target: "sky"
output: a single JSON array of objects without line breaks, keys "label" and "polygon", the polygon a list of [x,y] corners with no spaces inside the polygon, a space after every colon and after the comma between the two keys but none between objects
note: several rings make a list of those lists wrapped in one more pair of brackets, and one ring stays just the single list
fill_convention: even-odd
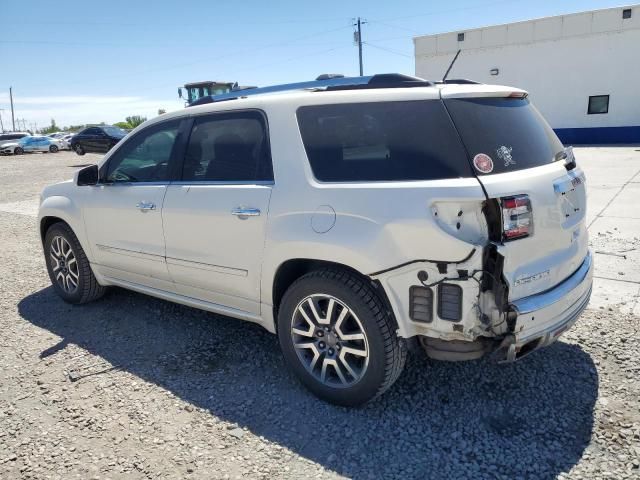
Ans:
[{"label": "sky", "polygon": [[183,108],[184,104],[178,97],[177,88],[188,82],[207,80],[237,81],[241,84],[261,86],[310,80],[322,73],[358,74],[358,50],[353,41],[353,19],[358,16],[367,22],[362,26],[364,74],[396,72],[415,74],[412,37],[621,5],[617,0],[450,0],[446,2],[411,0],[376,1],[366,0],[312,2],[303,0],[222,2],[218,1],[110,0],[105,2],[32,0],[0,0],[0,114],[5,130],[11,130],[9,87],[13,88],[15,119],[25,120],[26,128],[41,128],[50,124],[52,118],[60,125],[123,121],[127,116],[139,115],[151,118],[161,109],[169,111]]}]

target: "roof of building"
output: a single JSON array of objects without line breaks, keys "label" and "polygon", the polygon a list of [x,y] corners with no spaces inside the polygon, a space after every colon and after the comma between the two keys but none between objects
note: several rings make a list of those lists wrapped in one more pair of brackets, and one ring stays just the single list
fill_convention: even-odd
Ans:
[{"label": "roof of building", "polygon": [[[465,50],[500,47],[500,46],[540,42],[572,37],[622,31],[633,29],[640,29],[640,4],[611,8],[533,19],[525,21],[483,27],[414,37],[415,56],[428,56],[453,53],[460,49]],[[631,10],[630,17],[625,19],[629,14],[622,14],[626,10]]]}]

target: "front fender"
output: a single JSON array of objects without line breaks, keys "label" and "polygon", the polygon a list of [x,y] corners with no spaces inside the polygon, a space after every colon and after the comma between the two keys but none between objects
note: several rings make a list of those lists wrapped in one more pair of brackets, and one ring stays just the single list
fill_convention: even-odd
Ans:
[{"label": "front fender", "polygon": [[[94,259],[91,251],[86,233],[82,216],[82,211],[76,202],[65,196],[57,195],[52,195],[44,198],[40,205],[38,217],[38,227],[41,228],[45,219],[52,217],[60,219],[69,225],[78,239],[90,262]],[[40,230],[39,233],[45,233]]]}]

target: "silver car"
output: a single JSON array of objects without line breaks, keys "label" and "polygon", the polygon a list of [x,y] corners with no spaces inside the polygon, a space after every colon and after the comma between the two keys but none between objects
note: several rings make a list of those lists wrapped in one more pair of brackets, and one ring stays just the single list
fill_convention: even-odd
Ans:
[{"label": "silver car", "polygon": [[48,137],[40,136],[26,136],[16,142],[6,143],[0,147],[0,153],[5,154],[14,154],[19,155],[25,153],[39,152],[50,153],[55,153],[63,148],[62,141]]}]

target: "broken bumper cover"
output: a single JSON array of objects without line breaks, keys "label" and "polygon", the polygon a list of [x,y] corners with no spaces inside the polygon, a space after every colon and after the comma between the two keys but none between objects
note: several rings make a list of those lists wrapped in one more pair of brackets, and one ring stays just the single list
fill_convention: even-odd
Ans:
[{"label": "broken bumper cover", "polygon": [[555,287],[547,291],[511,302],[511,307],[517,314],[515,332],[504,340],[501,350],[505,350],[505,357],[501,360],[507,362],[514,361],[541,347],[548,346],[573,325],[588,304],[592,292],[593,258],[589,251],[580,268],[569,277]]}]

